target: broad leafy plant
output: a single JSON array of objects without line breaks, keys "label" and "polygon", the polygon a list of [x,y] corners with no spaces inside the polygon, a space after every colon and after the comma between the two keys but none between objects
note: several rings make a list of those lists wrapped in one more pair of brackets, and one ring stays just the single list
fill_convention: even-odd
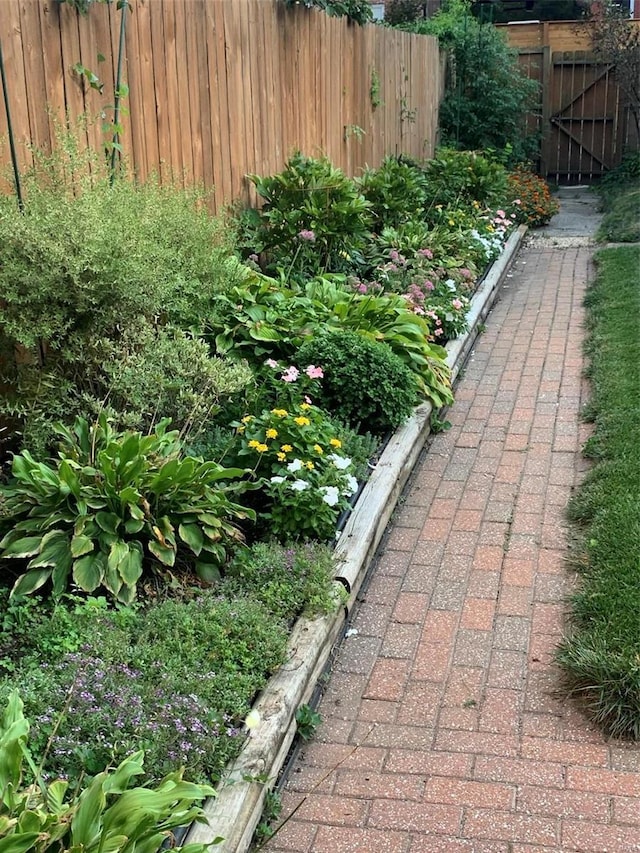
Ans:
[{"label": "broad leafy plant", "polygon": [[73,429],[61,427],[62,444],[58,462],[50,464],[36,461],[27,450],[13,458],[12,480],[0,490],[5,502],[0,527],[6,534],[0,543],[0,559],[29,561],[13,588],[13,595],[28,595],[50,581],[54,597],[59,597],[71,583],[88,593],[104,586],[118,602],[131,603],[145,568],[167,574],[172,569],[194,569],[204,581],[217,577],[228,556],[244,539],[237,523],[253,514],[230,499],[239,486],[228,483],[244,474],[240,469],[226,469],[215,463],[181,455],[177,432],[167,432],[167,421],[161,422],[153,434],[116,433],[103,414],[92,426],[79,417]]},{"label": "broad leafy plant", "polygon": [[419,166],[397,157],[387,157],[378,169],[366,169],[358,182],[365,198],[371,203],[374,220],[374,229],[377,233],[386,226],[394,227],[420,217],[425,201],[425,173]]},{"label": "broad leafy plant", "polygon": [[[60,779],[45,783],[27,746],[30,725],[23,712],[23,704],[17,692],[12,692],[0,728],[0,849],[6,853],[37,853],[69,851],[75,853],[155,853],[165,841],[173,838],[172,830],[196,821],[207,822],[199,803],[216,792],[210,786],[185,782],[180,771],[168,775],[155,787],[131,787],[134,780],[143,774],[144,753],[138,750],[113,769],[100,772],[79,792],[69,792],[69,783]],[[204,853],[210,845],[191,844],[175,849],[188,853]],[[36,780],[29,784],[25,780],[26,773]]]},{"label": "broad leafy plant", "polygon": [[291,157],[282,172],[269,177],[249,176],[263,201],[261,212],[255,214],[257,221],[254,251],[264,252],[270,267],[287,271],[289,275],[307,276],[326,271],[337,272],[348,270],[361,261],[361,254],[367,243],[371,226],[371,204],[364,197],[356,184],[325,158],[319,159],[306,157],[299,152]]}]

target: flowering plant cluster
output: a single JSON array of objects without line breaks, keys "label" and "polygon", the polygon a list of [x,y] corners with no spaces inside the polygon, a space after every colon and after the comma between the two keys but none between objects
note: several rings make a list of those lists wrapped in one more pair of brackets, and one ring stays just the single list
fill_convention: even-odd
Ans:
[{"label": "flowering plant cluster", "polygon": [[254,469],[256,476],[262,478],[263,490],[269,504],[267,515],[270,520],[273,534],[277,537],[307,536],[324,540],[332,538],[339,513],[349,505],[349,499],[357,492],[358,484],[353,474],[352,460],[341,454],[342,440],[336,435],[332,424],[320,408],[305,400],[291,409],[279,408],[268,409],[256,416],[248,415],[235,425],[240,444],[238,456]]},{"label": "flowering plant cluster", "polygon": [[557,201],[553,198],[546,182],[541,178],[525,168],[520,167],[508,174],[508,189],[516,221],[533,227],[544,226],[559,209]]}]

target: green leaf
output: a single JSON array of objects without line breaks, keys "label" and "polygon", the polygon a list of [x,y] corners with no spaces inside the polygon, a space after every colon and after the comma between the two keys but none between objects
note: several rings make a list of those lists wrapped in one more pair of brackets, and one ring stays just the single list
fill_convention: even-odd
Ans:
[{"label": "green leaf", "polygon": [[121,576],[126,585],[134,588],[142,573],[142,550],[138,543],[131,543],[126,556],[121,561],[118,568]]},{"label": "green leaf", "polygon": [[35,842],[38,840],[40,833],[35,832],[16,835],[16,834],[0,839],[0,853],[27,853],[35,849]]},{"label": "green leaf", "polygon": [[11,557],[18,558],[24,558],[32,556],[39,553],[43,538],[41,535],[36,537],[26,537],[16,540],[7,546],[2,554],[3,558]]},{"label": "green leaf", "polygon": [[164,545],[157,541],[150,541],[148,544],[148,548],[152,555],[156,557],[161,563],[170,567],[174,566],[175,562],[176,554],[174,549]]},{"label": "green leaf", "polygon": [[144,521],[133,518],[125,521],[125,531],[130,534],[135,534],[139,532],[143,529],[144,525]]},{"label": "green leaf", "polygon": [[214,583],[222,579],[221,573],[218,567],[213,564],[197,560],[195,568],[197,576],[206,583]]},{"label": "green leaf", "polygon": [[94,551],[94,543],[90,538],[84,535],[77,535],[72,538],[70,548],[71,554],[73,558],[79,557]]},{"label": "green leaf", "polygon": [[99,553],[85,556],[75,561],[73,565],[73,580],[84,592],[92,592],[102,583],[104,570],[104,555]]},{"label": "green leaf", "polygon": [[111,513],[102,511],[101,512],[97,512],[95,518],[97,523],[101,529],[108,533],[115,534],[117,533],[117,529],[121,521],[121,520],[115,513]]},{"label": "green leaf", "polygon": [[204,541],[204,536],[202,530],[198,524],[180,524],[178,530],[179,535],[183,542],[185,542],[197,557],[199,555],[202,549]]},{"label": "green leaf", "polygon": [[45,568],[38,570],[31,570],[22,575],[16,582],[11,592],[11,596],[20,596],[30,594],[41,587],[49,578],[52,570]]}]

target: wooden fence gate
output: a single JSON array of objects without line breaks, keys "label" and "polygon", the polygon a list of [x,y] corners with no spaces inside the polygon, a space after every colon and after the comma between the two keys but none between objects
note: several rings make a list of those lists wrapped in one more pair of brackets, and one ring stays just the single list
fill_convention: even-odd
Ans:
[{"label": "wooden fence gate", "polygon": [[520,63],[528,76],[540,82],[540,101],[537,110],[529,116],[529,130],[540,134],[539,172],[551,181],[572,184],[586,182],[596,179],[619,164],[626,148],[638,148],[639,141],[633,121],[616,80],[614,67],[597,60],[589,50],[587,37],[574,22],[561,22],[550,25],[524,25],[520,28],[507,27],[510,44],[518,50]]}]

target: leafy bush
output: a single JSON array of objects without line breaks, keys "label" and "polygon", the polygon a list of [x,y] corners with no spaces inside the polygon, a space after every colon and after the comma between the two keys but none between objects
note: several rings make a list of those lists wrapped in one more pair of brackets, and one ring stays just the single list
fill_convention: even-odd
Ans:
[{"label": "leafy bush", "polygon": [[539,84],[527,78],[519,66],[516,51],[509,48],[503,34],[490,24],[481,24],[471,13],[469,0],[447,0],[442,9],[431,18],[406,24],[404,28],[420,33],[437,36],[442,48],[448,52],[450,72],[439,114],[440,130],[445,144],[461,149],[471,150],[492,149],[503,151],[511,145],[511,162],[518,162],[531,156],[537,142],[526,133],[526,114],[535,105]]},{"label": "leafy bush", "polygon": [[559,206],[556,200],[552,197],[547,182],[524,167],[518,167],[508,175],[508,197],[513,207],[517,222],[534,227],[542,226],[548,223],[552,216],[558,212]]},{"label": "leafy bush", "polygon": [[[373,20],[373,15],[370,3],[366,0],[304,0],[305,7],[314,7],[325,11],[329,16],[338,17],[347,16],[349,20],[359,25],[363,25]],[[287,6],[300,5],[301,0],[284,0]]]},{"label": "leafy bush", "polygon": [[73,431],[61,427],[62,449],[57,466],[36,462],[26,450],[14,458],[12,466],[13,481],[0,489],[5,499],[0,528],[6,534],[0,543],[0,558],[27,561],[26,572],[19,577],[12,591],[16,595],[30,594],[51,580],[54,597],[59,597],[71,582],[88,593],[104,586],[118,601],[132,602],[145,567],[169,576],[169,568],[193,569],[205,581],[217,577],[230,552],[243,540],[236,521],[247,518],[248,512],[229,498],[236,489],[226,481],[241,476],[243,472],[181,455],[177,432],[166,432],[166,422],[161,422],[154,433],[145,437],[139,433],[117,434],[103,416],[91,428],[83,418],[77,421]]},{"label": "leafy bush", "polygon": [[435,157],[425,165],[425,193],[427,205],[435,205],[460,207],[469,206],[476,202],[483,207],[489,206],[493,203],[503,201],[506,189],[507,172],[504,166],[473,150],[458,151],[441,147],[436,153]]},{"label": "leafy bush", "polygon": [[120,429],[150,430],[160,417],[168,419],[172,427],[195,437],[230,401],[253,383],[252,374],[244,363],[211,356],[206,343],[177,328],[156,326],[142,320],[131,324],[116,338],[95,338],[90,334],[61,352],[48,354],[44,364],[30,362],[17,366],[12,376],[13,386],[0,403],[0,410],[20,419],[23,445],[38,457],[45,457],[54,443],[57,422],[72,423],[75,417],[82,416],[92,419],[104,411]]},{"label": "leafy bush", "polygon": [[362,427],[378,434],[383,434],[396,427],[408,417],[417,401],[415,380],[411,372],[387,345],[364,337],[356,332],[346,330],[341,332],[326,332],[315,337],[300,349],[299,358],[303,363],[309,360],[323,365],[324,376],[319,403],[354,427]]},{"label": "leafy bush", "polygon": [[263,603],[268,610],[289,623],[302,613],[309,616],[330,612],[335,609],[336,601],[331,585],[335,569],[331,550],[328,546],[311,542],[286,546],[273,542],[258,542],[242,552],[237,554],[229,566],[225,581],[226,594],[233,590],[250,595]]},{"label": "leafy bush", "polygon": [[351,268],[365,247],[371,225],[370,203],[364,198],[356,184],[326,159],[307,158],[298,152],[291,157],[281,173],[268,177],[250,176],[259,195],[264,201],[261,211],[254,211],[255,228],[252,247],[253,252],[264,252],[271,267],[286,270],[289,275],[312,275],[326,271],[336,272]]},{"label": "leafy bush", "polygon": [[386,226],[395,227],[403,223],[420,217],[425,200],[425,174],[419,167],[396,157],[386,157],[378,169],[369,169],[364,172],[358,183],[365,198],[371,203],[374,222],[373,228],[377,233]]},{"label": "leafy bush", "polygon": [[[206,819],[198,803],[216,792],[211,786],[184,782],[181,771],[169,774],[155,787],[131,787],[134,779],[144,773],[144,751],[138,751],[128,756],[113,770],[102,770],[80,791],[69,794],[69,782],[59,779],[47,783],[40,775],[27,745],[30,726],[23,713],[23,704],[17,692],[13,692],[9,698],[0,729],[0,811],[1,817],[0,844],[5,850],[19,853],[67,850],[82,850],[89,853],[157,850],[163,842],[173,837],[172,829]],[[209,845],[188,845],[189,853],[204,853]],[[26,774],[35,774],[36,778],[30,785],[24,781],[26,763]]]}]

